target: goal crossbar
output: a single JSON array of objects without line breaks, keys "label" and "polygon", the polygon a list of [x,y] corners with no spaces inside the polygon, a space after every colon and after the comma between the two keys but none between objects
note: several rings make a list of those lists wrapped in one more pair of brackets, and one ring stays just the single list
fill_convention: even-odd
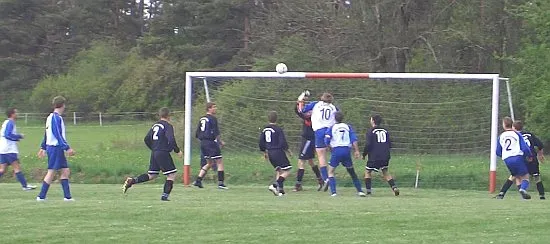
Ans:
[{"label": "goal crossbar", "polygon": [[[499,92],[499,83],[501,79],[498,74],[468,74],[446,73],[330,73],[308,72],[288,72],[284,73],[270,72],[186,72],[185,95],[184,146],[184,163],[183,182],[185,186],[190,184],[191,165],[192,121],[192,104],[193,78],[199,78],[203,79],[212,78],[260,78],[283,79],[431,79],[454,80],[492,80],[492,101],[490,151],[489,184],[489,192],[494,192],[496,185],[496,171],[497,165],[496,146],[498,134]],[[511,101],[509,96],[509,103]]]}]

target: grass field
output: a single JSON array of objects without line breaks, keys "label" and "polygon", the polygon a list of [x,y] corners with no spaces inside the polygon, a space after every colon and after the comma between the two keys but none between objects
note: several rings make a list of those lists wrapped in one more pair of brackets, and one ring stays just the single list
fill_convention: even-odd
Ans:
[{"label": "grass field", "polygon": [[132,188],[126,197],[121,194],[120,185],[74,184],[72,188],[76,202],[63,202],[59,184],[52,185],[47,202],[39,203],[34,200],[36,192],[22,192],[17,184],[0,184],[0,210],[2,214],[1,243],[314,243],[540,243],[548,243],[550,233],[545,231],[550,224],[548,203],[538,200],[522,201],[516,192],[510,192],[505,200],[490,199],[486,192],[453,190],[426,190],[402,189],[402,196],[394,197],[388,188],[377,188],[374,197],[362,198],[355,197],[352,188],[340,188],[338,197],[333,198],[311,189],[298,193],[290,193],[283,197],[275,197],[263,187],[251,186],[233,186],[229,191],[221,191],[208,184],[205,189],[188,188],[178,185],[174,188],[171,202],[160,202],[161,185],[155,184],[138,185]]}]

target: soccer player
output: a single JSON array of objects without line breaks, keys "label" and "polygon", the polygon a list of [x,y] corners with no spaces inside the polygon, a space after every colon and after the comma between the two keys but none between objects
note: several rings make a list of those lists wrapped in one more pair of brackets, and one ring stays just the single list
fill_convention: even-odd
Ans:
[{"label": "soccer player", "polygon": [[309,91],[304,91],[298,98],[297,103],[295,107],[295,112],[303,121],[302,131],[301,138],[302,136],[301,148],[299,157],[298,162],[298,168],[295,187],[293,191],[303,191],[302,182],[305,170],[304,167],[306,161],[308,162],[316,176],[319,184],[318,191],[322,189],[324,182],[319,171],[319,167],[315,164],[313,160],[315,156],[315,147],[314,143],[315,139],[315,134],[312,128],[311,123],[311,113],[302,113],[304,105],[304,101],[308,99]]},{"label": "soccer player", "polygon": [[222,147],[226,144],[221,140],[221,137],[217,119],[215,116],[217,109],[216,103],[211,102],[206,103],[206,115],[200,118],[196,132],[196,136],[201,142],[201,150],[204,156],[207,161],[206,165],[202,166],[196,180],[193,185],[203,189],[202,180],[207,172],[212,166],[213,163],[216,163],[218,171],[218,189],[229,189],[224,183],[224,166],[220,147]]},{"label": "soccer player", "polygon": [[23,191],[31,190],[37,187],[32,185],[27,184],[26,178],[21,170],[20,163],[18,157],[18,149],[17,142],[23,139],[23,135],[17,133],[15,122],[17,120],[18,114],[17,109],[13,108],[7,110],[6,114],[8,118],[2,125],[0,132],[0,178],[3,175],[7,167],[7,166],[11,165],[13,169],[17,179],[21,184]]},{"label": "soccer player", "polygon": [[276,124],[277,120],[277,114],[274,110],[268,113],[268,118],[269,124],[265,126],[260,135],[259,144],[259,148],[264,154],[264,158],[269,160],[276,172],[276,183],[272,184],[267,188],[276,196],[285,196],[284,186],[284,182],[290,173],[291,166],[287,154],[291,155],[288,146],[283,129]]},{"label": "soccer player", "polygon": [[[543,144],[534,134],[529,132],[523,131],[523,123],[517,119],[513,124],[513,129],[521,134],[525,141],[529,147],[532,153],[537,153],[537,157],[527,157],[527,166],[528,172],[533,178],[537,183],[536,184],[540,199],[545,201],[545,193],[543,184],[540,176],[539,163],[544,161],[543,148]],[[515,177],[511,176],[506,180],[500,192],[496,197],[498,199],[503,199],[506,193],[513,183]]]},{"label": "soccer player", "polygon": [[325,144],[324,137],[327,129],[335,124],[334,113],[339,110],[332,104],[333,100],[333,96],[329,93],[323,93],[319,101],[314,101],[306,105],[302,111],[302,113],[307,113],[311,111],[312,128],[315,134],[315,143],[316,151],[319,161],[320,171],[322,178],[324,182],[324,188],[325,192],[328,188],[328,177],[326,157],[327,145]]},{"label": "soccer player", "polygon": [[381,115],[373,115],[370,119],[371,129],[369,129],[366,135],[366,144],[364,148],[363,157],[364,158],[368,155],[365,174],[365,182],[367,193],[367,195],[372,194],[372,171],[382,172],[384,178],[390,186],[395,196],[399,196],[400,192],[395,183],[392,176],[388,172],[389,163],[391,156],[390,154],[391,144],[390,134],[385,128],[381,127],[382,119]]},{"label": "soccer player", "polygon": [[498,141],[496,154],[503,159],[511,174],[515,179],[516,183],[519,187],[519,192],[523,199],[530,199],[531,197],[526,191],[529,186],[529,176],[527,166],[525,161],[525,157],[531,157],[532,155],[529,147],[520,133],[513,130],[513,121],[509,116],[502,119],[502,124],[505,131],[499,136]]},{"label": "soccer player", "polygon": [[61,184],[64,194],[64,201],[74,201],[71,195],[69,184],[70,169],[69,168],[65,153],[66,152],[68,156],[73,156],[76,152],[68,145],[65,134],[65,125],[61,116],[65,110],[66,98],[57,95],[53,100],[54,111],[47,117],[45,135],[38,153],[39,158],[43,158],[47,153],[48,161],[47,173],[44,178],[40,192],[36,199],[38,201],[45,201],[47,193],[57,171],[60,171],[60,177]]},{"label": "soccer player", "polygon": [[334,115],[336,124],[326,130],[325,138],[324,138],[326,145],[330,145],[332,152],[331,158],[329,163],[328,176],[331,192],[331,196],[337,196],[336,189],[336,181],[334,175],[336,167],[341,163],[345,167],[352,179],[354,185],[357,191],[358,196],[365,197],[366,195],[361,188],[361,184],[353,167],[353,164],[351,156],[351,146],[354,150],[354,155],[357,160],[360,156],[359,147],[358,148],[357,137],[351,126],[343,122],[344,116],[341,112],[336,112]]},{"label": "soccer player", "polygon": [[149,181],[155,179],[159,174],[161,170],[167,178],[164,184],[163,192],[161,196],[161,201],[170,201],[168,199],[173,187],[173,183],[176,176],[177,169],[170,154],[173,150],[181,158],[183,158],[183,153],[178,146],[175,139],[174,129],[170,121],[170,110],[164,107],[159,110],[160,120],[153,125],[145,137],[144,142],[151,151],[150,163],[148,172],[134,178],[128,177],[125,181],[123,187],[123,193],[126,193],[127,191],[132,185]]}]

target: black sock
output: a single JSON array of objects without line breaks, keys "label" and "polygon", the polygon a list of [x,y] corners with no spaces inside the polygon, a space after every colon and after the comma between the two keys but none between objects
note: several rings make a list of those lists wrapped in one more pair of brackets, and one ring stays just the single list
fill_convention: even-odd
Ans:
[{"label": "black sock", "polygon": [[316,178],[320,181],[322,181],[322,179],[319,168],[317,165],[314,165],[311,167],[316,176]]},{"label": "black sock", "polygon": [[545,194],[545,192],[543,184],[540,180],[539,182],[536,183],[537,189],[539,193],[540,196],[544,196]]},{"label": "black sock", "polygon": [[134,178],[134,183],[141,183],[149,181],[150,179],[148,174],[143,174],[141,175],[136,178]]},{"label": "black sock", "polygon": [[346,168],[347,171],[353,180],[357,179],[357,176],[355,171],[354,168]]},{"label": "black sock", "polygon": [[201,182],[203,179],[203,177],[197,176],[196,180],[197,182]]},{"label": "black sock", "polygon": [[277,178],[277,182],[278,188],[280,193],[284,193],[284,184],[285,178],[281,176],[279,176],[278,180]]},{"label": "black sock", "polygon": [[522,189],[521,188],[521,183],[520,185],[516,185],[518,190]]},{"label": "black sock", "polygon": [[388,183],[392,189],[396,187],[395,184],[394,180],[393,179],[389,179],[391,180],[388,180]]},{"label": "black sock", "polygon": [[166,180],[164,186],[164,192],[163,196],[167,196],[166,197],[171,193],[173,186],[173,181],[171,180]]},{"label": "black sock", "polygon": [[305,170],[303,169],[298,169],[297,176],[297,183],[295,184],[300,185],[301,185],[301,181],[302,182]]},{"label": "black sock", "polygon": [[513,181],[512,181],[508,179],[507,179],[505,183],[503,185],[500,191],[499,195],[505,195],[506,193],[512,185],[513,183]]},{"label": "black sock", "polygon": [[219,185],[223,185],[224,183],[224,171],[218,171],[218,183]]},{"label": "black sock", "polygon": [[371,192],[371,178],[365,178],[365,184],[367,191],[367,192]]}]

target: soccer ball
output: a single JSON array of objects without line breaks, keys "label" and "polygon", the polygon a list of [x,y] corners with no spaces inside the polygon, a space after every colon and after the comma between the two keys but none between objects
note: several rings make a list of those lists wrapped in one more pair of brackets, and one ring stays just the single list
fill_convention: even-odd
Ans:
[{"label": "soccer ball", "polygon": [[276,65],[276,71],[280,74],[286,73],[288,70],[287,66],[285,65],[287,64],[281,63],[280,63]]}]

